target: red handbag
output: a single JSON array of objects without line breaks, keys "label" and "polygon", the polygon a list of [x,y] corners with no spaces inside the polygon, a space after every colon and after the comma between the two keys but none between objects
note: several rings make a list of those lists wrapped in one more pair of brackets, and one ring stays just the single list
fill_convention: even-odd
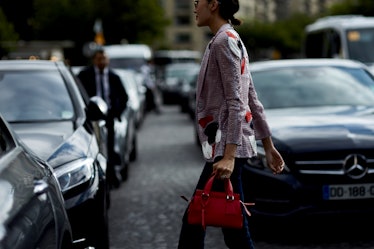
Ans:
[{"label": "red handbag", "polygon": [[240,195],[233,192],[233,188],[230,179],[224,179],[225,188],[225,192],[217,192],[211,191],[212,185],[215,178],[215,173],[209,179],[203,189],[197,189],[189,204],[188,211],[188,224],[202,225],[204,229],[209,226],[241,229],[243,225],[243,219],[242,206],[249,217],[251,215],[246,206],[247,205],[255,205],[252,203],[243,203],[240,199]]}]

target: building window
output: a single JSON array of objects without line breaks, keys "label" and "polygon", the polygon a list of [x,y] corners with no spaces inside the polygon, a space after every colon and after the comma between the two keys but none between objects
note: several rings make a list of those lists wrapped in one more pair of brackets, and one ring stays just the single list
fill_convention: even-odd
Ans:
[{"label": "building window", "polygon": [[174,2],[175,6],[175,10],[178,11],[189,11],[191,6],[191,1],[189,0],[178,0]]},{"label": "building window", "polygon": [[180,34],[176,34],[175,39],[175,43],[187,43],[191,42],[191,35],[187,33],[178,33]]},{"label": "building window", "polygon": [[190,16],[178,15],[180,16],[176,16],[175,19],[175,25],[182,26],[187,25],[191,25],[191,20]]}]

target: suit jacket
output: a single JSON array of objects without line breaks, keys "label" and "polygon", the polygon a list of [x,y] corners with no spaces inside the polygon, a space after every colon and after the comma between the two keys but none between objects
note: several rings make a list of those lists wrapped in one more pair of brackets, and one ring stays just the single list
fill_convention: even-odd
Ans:
[{"label": "suit jacket", "polygon": [[232,143],[238,145],[236,157],[241,158],[249,158],[257,155],[256,140],[265,138],[271,135],[269,127],[264,113],[264,109],[257,96],[249,69],[249,63],[247,51],[236,31],[229,24],[225,24],[219,30],[209,43],[204,54],[201,65],[201,69],[197,81],[196,104],[196,114],[198,130],[198,134],[201,142],[204,156],[207,161],[212,161],[218,156],[223,156],[226,143]]},{"label": "suit jacket", "polygon": [[[110,104],[108,104],[109,111],[108,118],[115,118],[115,117],[119,119],[121,114],[127,106],[128,96],[119,76],[110,69],[108,71],[109,92]],[[97,92],[96,85],[96,77],[95,70],[94,66],[88,66],[81,71],[78,75],[78,77],[90,97],[95,96]]]}]

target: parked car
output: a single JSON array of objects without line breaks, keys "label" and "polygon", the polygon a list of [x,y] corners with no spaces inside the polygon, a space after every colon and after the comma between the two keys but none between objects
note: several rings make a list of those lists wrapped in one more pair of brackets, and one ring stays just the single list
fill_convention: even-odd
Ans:
[{"label": "parked car", "polygon": [[144,44],[114,44],[112,45],[107,45],[103,47],[106,53],[110,59],[110,67],[114,68],[131,69],[135,70],[140,72],[142,66],[147,65],[149,61],[153,59],[153,51],[148,45]]},{"label": "parked car", "polygon": [[196,85],[198,76],[198,72],[196,72],[194,76],[190,78],[185,79],[186,81],[181,87],[179,95],[180,95],[179,99],[179,103],[181,112],[188,114],[191,119],[194,119],[195,115],[196,89]]},{"label": "parked car", "polygon": [[135,71],[130,69],[121,69],[117,68],[113,70],[120,76],[126,90],[129,96],[129,103],[128,101],[129,107],[133,110],[135,117],[135,123],[137,130],[141,126],[146,114],[146,89],[142,82],[143,78],[141,73]]},{"label": "parked car", "polygon": [[93,97],[86,103],[81,92],[83,88],[75,79],[67,66],[61,62],[30,60],[11,60],[9,61],[0,61],[0,111],[24,143],[33,149],[36,154],[52,166],[60,184],[65,201],[65,205],[72,228],[74,240],[85,240],[87,246],[105,249],[109,249],[108,212],[110,198],[106,178],[106,164],[105,137],[102,120],[107,112],[107,107],[104,101],[98,97]]},{"label": "parked car", "polygon": [[[139,73],[131,69],[115,69],[114,70],[120,77],[129,98],[126,109],[124,111],[121,116],[121,120],[115,120],[115,143],[114,150],[119,157],[116,161],[120,162],[115,168],[116,172],[121,175],[122,181],[124,181],[128,179],[129,164],[137,159],[137,131],[143,121],[145,114],[145,91],[141,84],[140,79],[138,77]],[[77,75],[83,67],[79,66],[75,66],[70,68],[74,75]]]},{"label": "parked car", "polygon": [[128,177],[129,164],[137,159],[137,117],[140,106],[135,78],[134,79],[135,75],[130,70],[120,69],[114,69],[121,79],[122,84],[123,84],[129,98],[127,106],[121,115],[121,120],[116,120],[114,125],[115,127],[115,151],[120,157],[121,164],[118,169],[122,177],[122,180],[126,180]]},{"label": "parked car", "polygon": [[137,121],[137,128],[139,129],[141,126],[142,125],[147,113],[147,88],[145,82],[146,77],[141,73],[135,72],[138,94],[140,105],[139,110],[140,108],[140,114],[138,114]]},{"label": "parked car", "polygon": [[184,104],[184,102],[181,102],[182,90],[182,88],[184,92],[186,91],[185,87],[189,88],[191,83],[199,72],[200,70],[200,64],[192,62],[188,62],[184,63],[174,63],[166,65],[164,69],[164,75],[160,76],[157,80],[162,96],[163,102],[165,104],[174,104],[181,105],[181,110],[186,111]]},{"label": "parked car", "polygon": [[297,217],[314,217],[319,218],[343,215],[343,219],[357,215],[367,215],[368,219],[374,212],[374,77],[363,63],[340,59],[295,59],[251,63],[250,68],[258,97],[263,104],[272,133],[274,144],[285,160],[285,168],[283,174],[275,175],[265,166],[266,160],[262,143],[257,144],[257,157],[249,160],[249,166],[244,169],[245,189],[246,200],[254,202],[255,206],[251,207],[253,217],[282,218],[279,220],[292,220]]},{"label": "parked car", "polygon": [[6,249],[10,248],[15,249],[34,249],[38,248],[43,249],[61,249],[72,248],[73,244],[71,228],[64,205],[64,201],[59,184],[55,176],[51,167],[32,152],[22,143],[0,114],[0,163],[1,167],[0,174],[0,248]]},{"label": "parked car", "polygon": [[133,70],[142,75],[142,87],[139,91],[144,91],[145,105],[146,111],[154,111],[159,112],[160,101],[161,102],[158,90],[156,85],[154,67],[150,62],[153,61],[154,56],[153,51],[148,45],[144,44],[114,44],[110,45],[102,46],[108,56],[109,60],[109,65],[111,68],[120,69]]}]

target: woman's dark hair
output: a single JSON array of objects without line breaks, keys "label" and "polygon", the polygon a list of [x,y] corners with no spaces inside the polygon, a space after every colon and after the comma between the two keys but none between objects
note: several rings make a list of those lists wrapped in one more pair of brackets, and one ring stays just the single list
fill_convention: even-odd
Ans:
[{"label": "woman's dark hair", "polygon": [[224,20],[229,20],[232,25],[236,25],[238,26],[243,23],[242,22],[242,21],[234,17],[234,15],[239,9],[239,0],[218,0],[218,1],[220,5],[219,11],[222,18],[226,19]]}]

